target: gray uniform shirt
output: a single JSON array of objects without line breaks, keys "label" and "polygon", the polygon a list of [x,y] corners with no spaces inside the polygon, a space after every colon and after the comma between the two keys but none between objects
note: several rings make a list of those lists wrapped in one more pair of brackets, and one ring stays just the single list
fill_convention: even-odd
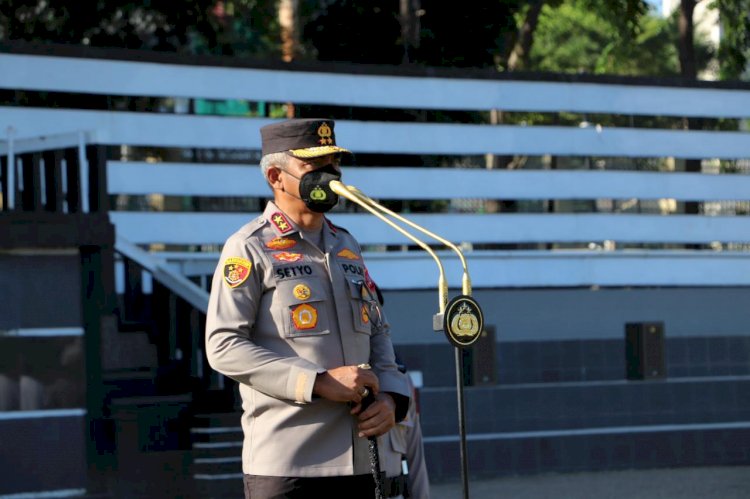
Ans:
[{"label": "gray uniform shirt", "polygon": [[297,226],[273,204],[269,203],[263,215],[240,229],[226,241],[213,279],[206,324],[206,351],[209,362],[214,369],[239,382],[243,410],[242,423],[244,438],[242,457],[244,474],[300,477],[369,474],[367,439],[357,437],[357,421],[346,404],[311,397],[316,374],[336,367],[370,363],[380,382],[380,390],[410,396],[406,378],[396,367],[388,326],[372,327],[374,287],[363,261],[359,245],[349,233],[328,223],[323,228],[323,251],[303,238]]},{"label": "gray uniform shirt", "polygon": [[406,459],[408,470],[408,479],[409,497],[415,499],[429,499],[429,481],[424,454],[424,450],[421,426],[414,395],[415,389],[411,380],[407,375],[407,381],[412,396],[408,408],[407,416],[385,435],[378,439],[378,445],[381,469],[389,477],[396,477],[402,474],[402,459]]}]

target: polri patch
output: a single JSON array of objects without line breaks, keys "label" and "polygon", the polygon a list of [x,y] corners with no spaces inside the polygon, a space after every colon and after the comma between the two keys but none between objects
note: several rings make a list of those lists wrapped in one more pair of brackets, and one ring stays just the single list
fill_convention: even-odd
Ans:
[{"label": "polri patch", "polygon": [[351,250],[347,248],[346,248],[337,253],[338,258],[339,257],[344,258],[350,260],[358,260],[360,259],[359,255],[358,255]]},{"label": "polri patch", "polygon": [[303,259],[303,255],[299,253],[281,252],[272,255],[275,260],[283,262],[295,262],[299,261]]},{"label": "polri patch", "polygon": [[239,257],[230,257],[225,260],[223,270],[224,279],[227,285],[231,288],[235,288],[242,284],[249,276],[251,272],[252,264],[249,260]]},{"label": "polri patch", "polygon": [[277,237],[265,243],[266,247],[273,250],[284,250],[289,249],[293,247],[297,244],[297,241],[287,238]]},{"label": "polri patch", "polygon": [[283,213],[279,212],[276,212],[271,215],[271,221],[278,231],[282,235],[292,231],[293,229],[292,225]]}]

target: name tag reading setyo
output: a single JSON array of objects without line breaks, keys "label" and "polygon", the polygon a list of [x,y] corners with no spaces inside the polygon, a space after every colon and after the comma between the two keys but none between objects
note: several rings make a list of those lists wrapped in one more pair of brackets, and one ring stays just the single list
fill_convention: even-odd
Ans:
[{"label": "name tag reading setyo", "polygon": [[289,266],[277,267],[276,266],[274,276],[279,280],[289,278],[309,276],[313,275],[313,270],[311,265],[293,265]]}]

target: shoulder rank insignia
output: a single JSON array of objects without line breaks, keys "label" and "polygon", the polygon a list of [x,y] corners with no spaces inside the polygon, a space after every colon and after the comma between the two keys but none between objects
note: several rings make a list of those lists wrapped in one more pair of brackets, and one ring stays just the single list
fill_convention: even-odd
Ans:
[{"label": "shoulder rank insignia", "polygon": [[279,212],[275,212],[270,216],[270,220],[276,228],[281,234],[285,234],[292,231],[293,229],[292,225],[283,213]]},{"label": "shoulder rank insignia", "polygon": [[242,284],[249,276],[251,272],[252,264],[249,260],[239,257],[230,257],[225,260],[223,270],[224,279],[227,285],[232,288],[235,288]]},{"label": "shoulder rank insignia", "polygon": [[360,259],[359,255],[358,255],[349,249],[347,248],[346,248],[337,253],[337,256],[343,258],[351,260],[358,260]]},{"label": "shoulder rank insignia", "polygon": [[294,308],[292,312],[292,320],[297,330],[306,330],[316,328],[318,317],[317,310],[312,306],[306,303],[304,303]]},{"label": "shoulder rank insignia", "polygon": [[275,260],[283,262],[295,262],[299,261],[303,259],[303,255],[299,253],[281,252],[272,255]]},{"label": "shoulder rank insignia", "polygon": [[283,250],[288,249],[294,247],[298,242],[292,239],[277,237],[265,243],[266,247],[270,249],[277,250]]}]

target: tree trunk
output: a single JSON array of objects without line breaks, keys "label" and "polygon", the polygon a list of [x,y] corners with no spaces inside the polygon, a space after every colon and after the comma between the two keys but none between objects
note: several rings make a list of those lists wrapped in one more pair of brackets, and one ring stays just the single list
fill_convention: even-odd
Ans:
[{"label": "tree trunk", "polygon": [[534,34],[537,27],[540,14],[546,0],[536,0],[530,3],[526,16],[522,25],[519,30],[515,43],[508,57],[507,68],[508,71],[514,71],[522,69],[527,66],[528,61],[531,48],[533,44]]},{"label": "tree trunk", "polygon": [[[299,41],[298,18],[298,0],[279,0],[278,14],[281,36],[281,48],[282,60],[285,62],[290,62],[295,59],[298,48]],[[295,118],[295,104],[290,102],[286,104],[286,112],[287,118]]]},{"label": "tree trunk", "polygon": [[696,79],[697,75],[695,59],[694,36],[694,11],[696,4],[696,0],[680,0],[680,10],[678,23],[679,33],[679,58],[681,74],[684,78]]},{"label": "tree trunk", "polygon": [[[685,78],[690,79],[697,79],[697,73],[695,59],[694,36],[694,11],[697,0],[680,0],[678,27],[679,29],[679,58],[681,75]],[[685,159],[685,171],[697,173],[701,172],[701,159]],[[700,213],[700,203],[696,201],[686,201],[684,207],[685,214],[696,214]],[[685,129],[698,129],[702,128],[702,120],[698,118],[686,118],[683,120]],[[701,245],[686,245],[691,249],[698,249]]]},{"label": "tree trunk", "polygon": [[399,0],[400,4],[400,15],[399,19],[401,27],[401,36],[404,53],[403,54],[402,63],[407,64],[413,60],[413,51],[419,47],[420,43],[420,33],[421,27],[420,23],[421,9],[421,0]]}]

